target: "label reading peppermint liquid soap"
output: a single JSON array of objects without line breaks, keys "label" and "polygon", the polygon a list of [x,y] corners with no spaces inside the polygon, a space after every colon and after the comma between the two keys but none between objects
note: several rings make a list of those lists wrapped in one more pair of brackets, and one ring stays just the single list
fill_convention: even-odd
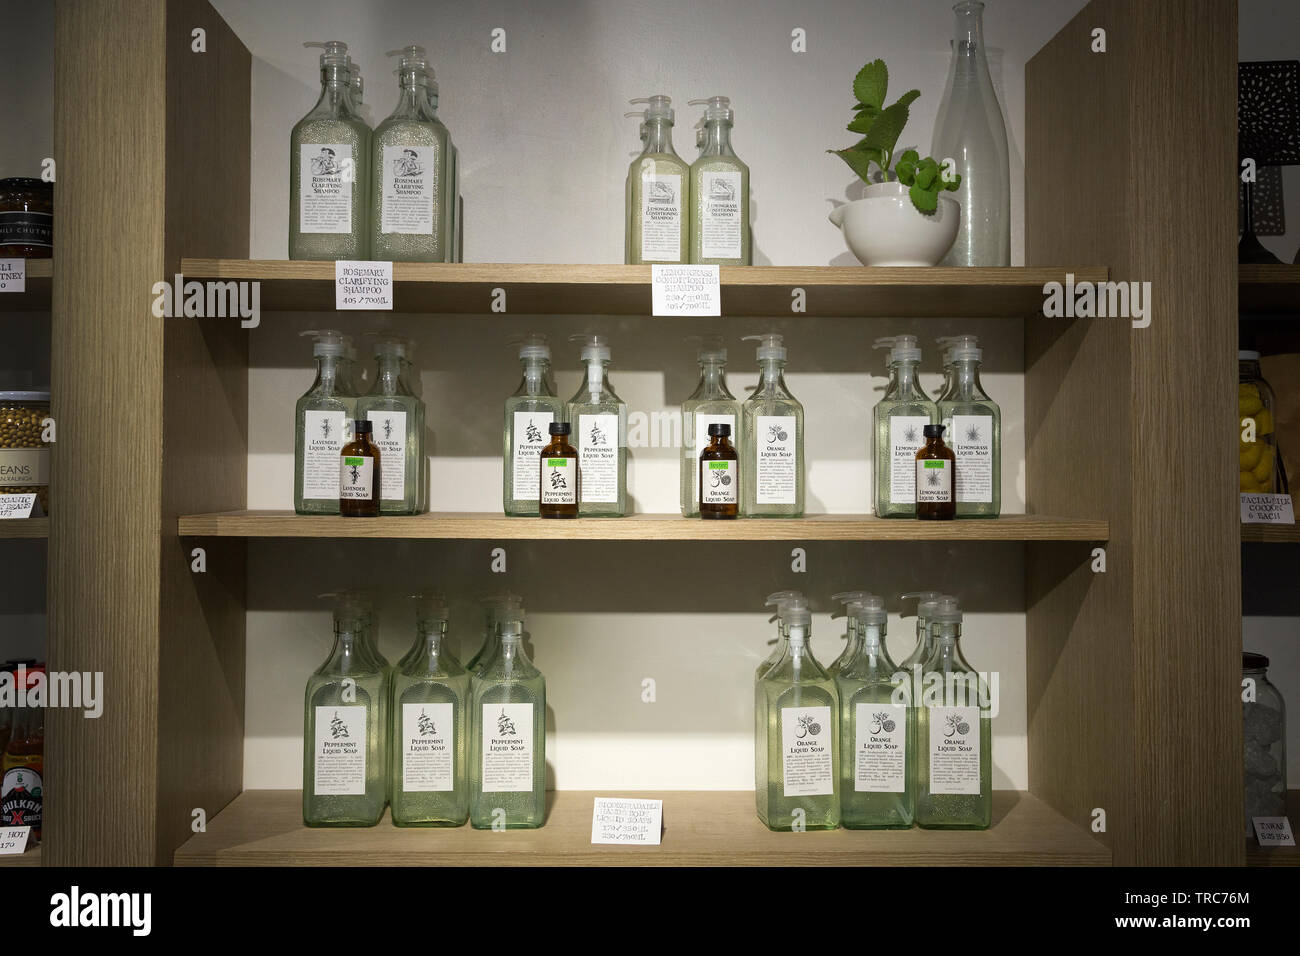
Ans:
[{"label": "label reading peppermint liquid soap", "polygon": [[339,458],[346,437],[343,411],[305,411],[304,416],[304,455],[302,479],[302,498],[307,499],[338,499],[340,495],[340,481]]},{"label": "label reading peppermint liquid soap", "polygon": [[615,414],[590,414],[579,416],[577,441],[581,486],[581,502],[586,503],[617,503],[619,495],[619,416]]},{"label": "label reading peppermint liquid soap", "polygon": [[889,418],[890,450],[890,504],[914,504],[916,500],[916,454],[925,444],[924,427],[930,423],[928,416],[899,416]]},{"label": "label reading peppermint liquid soap", "polygon": [[938,707],[929,708],[929,764],[930,772],[929,791],[933,794],[979,794],[981,789],[980,755],[981,739],[980,712],[978,707]]},{"label": "label reading peppermint liquid soap", "polygon": [[483,703],[482,708],[482,792],[527,792],[533,790],[533,708],[531,704],[493,704]]},{"label": "label reading peppermint liquid soap", "polygon": [[827,707],[782,708],[781,717],[783,752],[783,796],[789,797],[832,794],[834,790],[832,763],[832,740],[831,709]]},{"label": "label reading peppermint liquid soap", "polygon": [[359,705],[344,706],[315,706],[315,745],[313,782],[315,795],[364,795],[366,787],[367,708]]},{"label": "label reading peppermint liquid soap", "polygon": [[791,505],[796,503],[796,456],[797,426],[795,416],[756,416],[753,440],[755,447],[755,488],[757,504]]},{"label": "label reading peppermint liquid soap", "polygon": [[950,444],[956,456],[955,494],[957,503],[991,503],[993,499],[993,416],[981,415],[964,416],[953,415],[949,432],[951,439]]},{"label": "label reading peppermint liquid soap", "polygon": [[901,793],[905,790],[906,745],[906,723],[907,707],[889,704],[858,703],[855,710],[856,737],[855,746],[854,789],[859,792],[878,792]]},{"label": "label reading peppermint liquid soap", "polygon": [[403,752],[403,791],[408,792],[443,792],[453,790],[454,705],[450,703],[402,703]]},{"label": "label reading peppermint liquid soap", "polygon": [[539,500],[539,458],[541,449],[547,444],[548,428],[555,418],[550,411],[517,412],[513,412],[513,453],[512,496],[516,501],[534,502]]},{"label": "label reading peppermint liquid soap", "polygon": [[650,170],[642,173],[641,258],[647,261],[678,262],[682,261],[681,248],[681,231],[683,208],[681,189],[682,179],[680,175],[658,175]]},{"label": "label reading peppermint liquid soap", "polygon": [[541,492],[540,503],[546,505],[571,505],[576,503],[577,476],[576,459],[569,457],[543,458],[539,473],[541,477]]},{"label": "label reading peppermint liquid soap", "polygon": [[352,231],[352,202],[354,171],[352,147],[346,144],[300,144],[299,190],[300,194],[299,229],[300,233],[323,233],[346,234]]},{"label": "label reading peppermint liquid soap", "polygon": [[407,417],[406,411],[390,411],[374,410],[367,413],[367,418],[372,424],[372,440],[379,449],[381,464],[381,499],[403,501],[405,497]]}]

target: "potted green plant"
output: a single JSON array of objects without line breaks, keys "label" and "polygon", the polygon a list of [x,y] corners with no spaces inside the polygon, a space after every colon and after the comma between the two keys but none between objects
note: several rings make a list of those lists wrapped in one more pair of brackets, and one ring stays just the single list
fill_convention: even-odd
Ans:
[{"label": "potted green plant", "polygon": [[862,140],[848,148],[826,150],[839,156],[865,184],[864,197],[831,210],[830,221],[841,228],[849,248],[864,266],[933,266],[947,253],[957,234],[961,212],[959,202],[943,193],[958,189],[962,178],[930,157],[921,158],[915,150],[908,149],[895,159],[894,151],[909,117],[909,105],[919,97],[919,90],[909,90],[890,106],[884,106],[888,85],[888,71],[883,59],[867,63],[856,75],[852,88],[856,99],[855,116],[846,129],[862,135]]}]

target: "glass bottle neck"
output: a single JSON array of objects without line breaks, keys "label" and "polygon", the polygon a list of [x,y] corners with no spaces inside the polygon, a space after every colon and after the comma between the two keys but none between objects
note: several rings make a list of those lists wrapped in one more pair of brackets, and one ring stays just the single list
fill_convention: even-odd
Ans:
[{"label": "glass bottle neck", "polygon": [[312,389],[332,393],[336,391],[341,372],[341,356],[316,356],[317,372]]},{"label": "glass bottle neck", "polygon": [[665,118],[651,119],[646,124],[646,145],[643,154],[661,154],[676,155],[672,142],[672,121]]},{"label": "glass bottle neck", "polygon": [[401,359],[395,356],[386,356],[378,359],[376,380],[371,394],[396,395],[401,390],[402,364]]},{"label": "glass bottle neck", "polygon": [[889,384],[886,391],[886,397],[899,400],[906,400],[914,398],[920,400],[927,400],[921,387],[917,375],[917,363],[910,361],[900,361],[891,365],[891,375]]},{"label": "glass bottle neck", "polygon": [[344,674],[362,670],[362,654],[361,650],[362,638],[358,622],[341,622],[335,621],[335,642],[331,657],[331,662],[335,671]]},{"label": "glass bottle neck", "polygon": [[732,124],[724,120],[714,120],[705,123],[706,138],[701,156],[735,156],[730,140]]},{"label": "glass bottle neck", "polygon": [[516,393],[520,395],[537,396],[550,396],[554,394],[550,387],[549,363],[537,361],[525,362],[523,369],[523,379]]},{"label": "glass bottle neck", "polygon": [[1239,377],[1244,380],[1249,378],[1254,379],[1262,378],[1262,373],[1260,361],[1256,359],[1241,359],[1239,362]]},{"label": "glass bottle neck", "polygon": [[982,20],[983,4],[975,2],[958,3],[954,9],[955,15],[954,54],[956,58],[956,67],[959,73],[965,70],[972,72],[987,68],[982,30]]},{"label": "glass bottle neck", "polygon": [[734,396],[730,393],[725,380],[725,363],[709,361],[700,364],[701,374],[694,397],[701,399],[725,399],[734,400]]},{"label": "glass bottle neck", "polygon": [[354,98],[354,92],[348,70],[341,66],[326,66],[321,69],[321,94],[312,113],[325,113],[335,118],[344,117],[352,119],[357,118],[358,108]]},{"label": "glass bottle neck", "polygon": [[935,625],[931,626],[931,639],[933,644],[925,670],[966,671],[969,667],[961,653],[959,643],[961,626],[949,624]]},{"label": "glass bottle neck", "polygon": [[609,387],[607,376],[608,363],[601,361],[591,361],[586,364],[583,382],[579,389],[579,393],[585,393],[594,397],[602,395]]},{"label": "glass bottle neck", "polygon": [[979,377],[979,362],[972,360],[968,361],[957,361],[952,365],[950,390],[955,399],[965,399],[982,396],[983,392]]},{"label": "glass bottle neck", "polygon": [[446,622],[436,619],[417,621],[417,631],[421,645],[424,661],[430,669],[436,669],[442,652],[446,628]]},{"label": "glass bottle neck", "polygon": [[770,359],[760,362],[760,375],[757,390],[761,391],[776,388],[785,389],[785,384],[783,379],[784,361]]}]

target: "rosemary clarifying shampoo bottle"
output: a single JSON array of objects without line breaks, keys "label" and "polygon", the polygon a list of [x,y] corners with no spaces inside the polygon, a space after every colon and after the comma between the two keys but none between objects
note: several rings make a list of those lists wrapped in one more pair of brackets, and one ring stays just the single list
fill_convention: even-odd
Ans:
[{"label": "rosemary clarifying shampoo bottle", "polygon": [[798,517],[803,514],[805,497],[804,408],[790,392],[783,378],[787,355],[782,336],[777,333],[743,337],[758,341],[757,358],[760,370],[759,382],[742,407],[742,517]]},{"label": "rosemary clarifying shampoo bottle", "polygon": [[313,353],[317,368],[314,383],[297,401],[295,409],[295,454],[294,507],[297,514],[340,514],[340,453],[345,443],[351,439],[351,424],[355,399],[345,393],[342,378],[346,354],[346,337],[334,330],[302,332],[314,338]]},{"label": "rosemary clarifying shampoo bottle", "polygon": [[518,389],[505,402],[503,469],[503,510],[507,516],[536,516],[539,512],[540,491],[538,462],[541,450],[547,445],[550,424],[564,419],[564,402],[556,396],[551,377],[551,351],[544,335],[530,333],[519,345],[518,355],[524,373]]},{"label": "rosemary clarifying shampoo bottle", "polygon": [[682,404],[681,510],[684,517],[699,516],[699,458],[709,443],[709,426],[725,424],[730,427],[738,455],[743,461],[743,450],[739,442],[741,404],[728,389],[725,377],[727,353],[718,334],[703,337],[698,355],[700,378],[695,390]]},{"label": "rosemary clarifying shampoo bottle", "polygon": [[947,345],[952,364],[951,386],[937,404],[939,419],[945,427],[945,437],[955,456],[955,493],[956,517],[997,517],[1000,513],[1001,457],[1001,415],[999,406],[983,391],[979,376],[982,353],[975,335],[963,335],[940,341]]},{"label": "rosemary clarifying shampoo bottle", "polygon": [[582,383],[567,405],[567,418],[573,430],[573,445],[578,449],[579,515],[583,517],[619,517],[626,513],[627,479],[627,406],[613,390],[608,380],[608,368],[611,356],[608,338],[600,335],[574,335],[571,339],[583,341],[581,358],[586,370]]},{"label": "rosemary clarifying shampoo bottle", "polygon": [[938,408],[921,387],[918,374],[921,355],[916,336],[900,335],[877,339],[872,348],[888,348],[889,381],[884,395],[874,408],[875,514],[880,517],[916,517],[916,452],[925,445],[924,426],[938,422]]},{"label": "rosemary clarifying shampoo bottle", "polygon": [[645,103],[648,107],[641,113],[633,112],[625,115],[642,118],[646,133],[644,150],[629,166],[627,191],[628,250],[627,263],[685,264],[689,261],[689,224],[688,203],[690,168],[675,152],[672,141],[674,118],[670,97],[661,95],[631,100],[632,104]]},{"label": "rosemary clarifying shampoo bottle", "polygon": [[731,144],[731,131],[734,121],[729,98],[715,95],[707,99],[689,101],[690,105],[706,105],[703,122],[704,139],[700,155],[690,167],[690,263],[729,265],[751,265],[749,168],[736,156]]}]

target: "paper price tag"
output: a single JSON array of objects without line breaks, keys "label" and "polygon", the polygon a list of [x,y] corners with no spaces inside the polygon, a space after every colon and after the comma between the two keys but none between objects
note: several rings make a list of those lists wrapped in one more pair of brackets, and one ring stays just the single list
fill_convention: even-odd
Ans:
[{"label": "paper price tag", "polygon": [[657,316],[721,316],[719,269],[718,265],[652,265],[652,315]]},{"label": "paper price tag", "polygon": [[0,520],[9,519],[22,519],[41,516],[42,512],[38,500],[38,494],[10,494],[0,495]]},{"label": "paper price tag", "polygon": [[31,830],[31,826],[0,828],[0,855],[21,854],[25,851]]},{"label": "paper price tag", "polygon": [[11,292],[21,293],[25,291],[26,259],[0,259],[0,293]]},{"label": "paper price tag", "polygon": [[594,803],[591,844],[660,845],[662,825],[662,800],[607,798],[597,798]]},{"label": "paper price tag", "polygon": [[1252,821],[1260,847],[1295,846],[1295,841],[1288,817],[1253,817]]},{"label": "paper price tag", "polygon": [[338,260],[336,264],[336,310],[393,310],[393,265],[391,261],[360,261]]},{"label": "paper price tag", "polygon": [[1290,495],[1259,494],[1241,494],[1241,523],[1246,524],[1274,524],[1295,525],[1295,520],[1292,500]]}]

